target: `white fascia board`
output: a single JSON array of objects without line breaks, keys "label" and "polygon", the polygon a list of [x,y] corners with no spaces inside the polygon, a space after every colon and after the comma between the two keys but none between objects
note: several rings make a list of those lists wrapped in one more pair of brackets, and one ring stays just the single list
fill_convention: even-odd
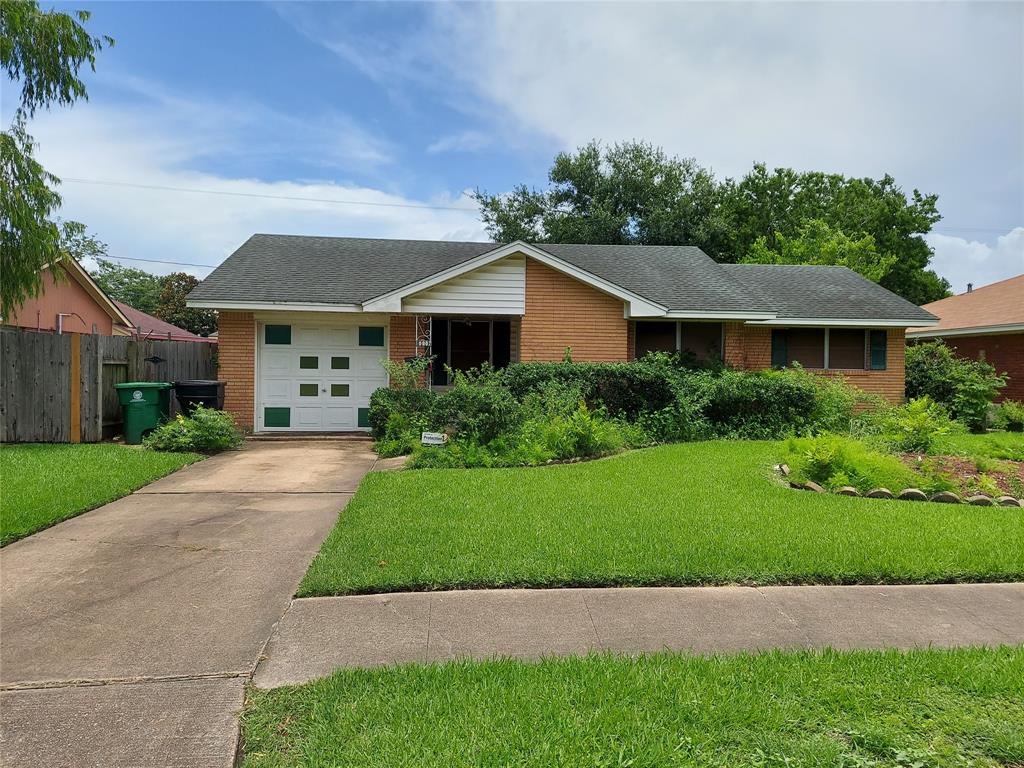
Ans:
[{"label": "white fascia board", "polygon": [[627,316],[665,316],[667,308],[568,263],[537,247],[521,241],[516,241],[497,248],[396,290],[363,302],[364,311],[402,312],[401,302],[403,298],[516,253],[521,253],[596,289],[620,299],[628,304]]},{"label": "white fascia board", "polygon": [[933,338],[980,335],[995,335],[1020,332],[1024,332],[1024,323],[1011,323],[1007,324],[949,329],[935,329],[909,330],[906,334],[908,338]]},{"label": "white fascia board", "polygon": [[323,303],[275,302],[223,301],[209,301],[186,299],[186,306],[190,308],[198,308],[222,310],[259,311],[269,310],[284,311],[345,313],[362,312],[363,308],[357,304],[327,304]]},{"label": "white fascia board", "polygon": [[778,316],[774,313],[764,312],[703,312],[679,310],[668,311],[665,317],[669,319],[716,320],[750,321],[773,320]]},{"label": "white fascia board", "polygon": [[772,320],[760,321],[746,321],[750,325],[757,325],[781,327],[806,326],[813,327],[846,327],[863,328],[867,327],[880,328],[886,327],[898,328],[917,327],[923,325],[937,324],[939,320],[924,322],[919,320],[877,319],[803,318],[777,318]]}]

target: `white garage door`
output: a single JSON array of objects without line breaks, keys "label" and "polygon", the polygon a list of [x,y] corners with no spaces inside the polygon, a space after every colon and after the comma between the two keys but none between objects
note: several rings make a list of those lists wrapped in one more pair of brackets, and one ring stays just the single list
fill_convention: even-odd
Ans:
[{"label": "white garage door", "polygon": [[387,384],[387,377],[380,361],[387,357],[387,322],[383,317],[355,316],[342,319],[332,318],[319,322],[268,321],[259,325],[257,416],[257,429],[263,431],[342,431],[368,428],[368,402],[374,390]]}]

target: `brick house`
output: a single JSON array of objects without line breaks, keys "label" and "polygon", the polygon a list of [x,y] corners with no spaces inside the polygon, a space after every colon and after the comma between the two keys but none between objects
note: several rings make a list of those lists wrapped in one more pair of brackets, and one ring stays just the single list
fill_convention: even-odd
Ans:
[{"label": "brick house", "polygon": [[219,310],[220,377],[228,382],[225,405],[245,427],[259,431],[317,431],[366,429],[370,394],[388,381],[380,360],[430,355],[437,361],[430,375],[430,385],[446,385],[445,365],[462,370],[488,362],[499,367],[515,361],[558,361],[570,350],[575,361],[628,361],[652,351],[684,351],[749,371],[796,363],[830,376],[840,374],[863,389],[899,402],[904,395],[904,329],[935,322],[930,314],[843,267],[719,265],[696,247],[451,242],[253,235],[189,295],[188,306]]},{"label": "brick house", "polygon": [[939,323],[930,326],[909,328],[907,332],[908,342],[941,340],[953,349],[961,357],[984,360],[994,366],[998,372],[1007,374],[1007,386],[1002,390],[998,399],[1024,400],[1024,274],[925,305],[924,309],[939,318]]}]

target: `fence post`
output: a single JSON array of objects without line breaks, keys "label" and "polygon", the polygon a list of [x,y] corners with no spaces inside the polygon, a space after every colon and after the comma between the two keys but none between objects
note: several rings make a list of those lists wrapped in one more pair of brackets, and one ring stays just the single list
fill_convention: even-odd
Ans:
[{"label": "fence post", "polygon": [[81,439],[81,338],[79,333],[71,333],[71,354],[69,380],[70,396],[69,400],[70,418],[69,438],[71,443],[79,443]]}]

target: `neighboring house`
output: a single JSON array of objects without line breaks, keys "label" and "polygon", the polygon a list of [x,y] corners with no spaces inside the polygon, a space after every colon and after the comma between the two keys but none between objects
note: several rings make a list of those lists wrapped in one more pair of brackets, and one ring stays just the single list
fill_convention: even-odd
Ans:
[{"label": "neighboring house", "polygon": [[417,355],[435,355],[434,384],[446,384],[442,363],[460,370],[488,362],[500,367],[512,361],[560,361],[568,348],[574,361],[627,361],[652,350],[689,350],[699,357],[716,357],[735,367],[755,370],[797,362],[828,374],[842,374],[855,385],[896,402],[904,397],[904,328],[935,322],[931,314],[843,267],[720,265],[696,247],[476,243],[253,235],[188,296],[188,306],[219,310],[219,377],[227,381],[226,405],[243,426],[257,430],[342,430],[367,428],[369,395],[388,381],[380,359],[400,360]]},{"label": "neighboring house", "polygon": [[21,307],[9,317],[3,318],[3,324],[43,331],[85,333],[94,333],[107,336],[130,334],[131,323],[122,310],[110,299],[76,260],[69,258],[60,265],[64,278],[56,281],[50,268],[45,269],[43,275],[44,287],[39,297],[27,299]]},{"label": "neighboring house", "polygon": [[216,343],[217,339],[212,336],[208,338],[197,335],[146,313],[122,302],[114,300],[114,304],[118,307],[129,320],[133,334],[145,339],[181,341],[203,343]]},{"label": "neighboring house", "polygon": [[1024,400],[1024,274],[1014,277],[951,297],[928,304],[922,308],[939,317],[938,325],[909,328],[907,332],[908,341],[931,340],[939,339],[955,349],[958,355],[972,359],[983,359],[995,367],[998,372],[1008,374],[1007,386],[1001,391],[1000,399]]}]

